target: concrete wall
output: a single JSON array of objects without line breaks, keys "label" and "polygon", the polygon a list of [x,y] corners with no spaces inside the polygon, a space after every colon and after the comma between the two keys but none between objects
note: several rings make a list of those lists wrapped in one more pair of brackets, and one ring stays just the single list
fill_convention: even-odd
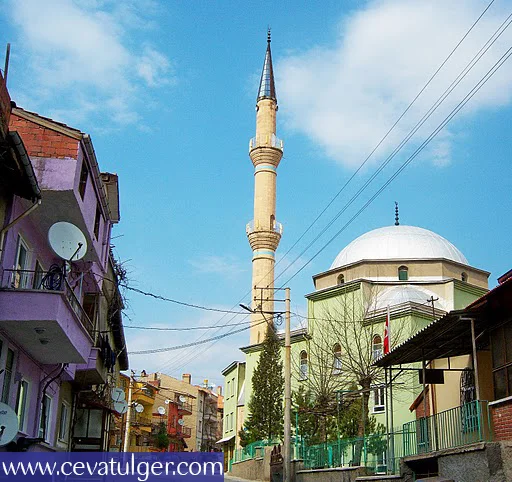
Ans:
[{"label": "concrete wall", "polygon": [[504,482],[512,480],[512,441],[500,442],[479,443],[456,449],[449,450],[429,456],[409,457],[402,462],[402,474],[404,482],[411,482],[421,475],[423,470],[428,464],[431,468],[437,465],[438,477],[459,482]]},{"label": "concrete wall", "polygon": [[270,481],[270,455],[273,447],[264,447],[264,453],[263,457],[248,460],[232,464],[231,471],[228,473],[232,476],[250,480]]},{"label": "concrete wall", "polygon": [[347,467],[343,468],[320,469],[312,470],[302,470],[297,472],[296,477],[296,482],[354,482],[359,477],[367,475],[367,470],[363,467]]}]

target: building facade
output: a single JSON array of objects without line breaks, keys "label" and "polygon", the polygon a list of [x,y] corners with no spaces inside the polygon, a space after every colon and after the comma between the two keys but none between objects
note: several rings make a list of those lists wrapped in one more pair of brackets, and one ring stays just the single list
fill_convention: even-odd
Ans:
[{"label": "building facade", "polygon": [[[2,119],[2,148],[9,156],[2,156],[2,172],[9,167],[3,164],[10,159],[16,167],[7,178],[2,175],[0,209],[2,225],[0,240],[0,354],[2,401],[13,408],[18,416],[19,431],[9,450],[107,450],[111,415],[108,393],[116,386],[119,370],[128,368],[121,314],[122,302],[117,285],[118,279],[110,249],[111,227],[119,221],[117,176],[106,174],[102,177],[90,137],[80,131],[53,120],[11,105],[4,81],[0,79]],[[54,223],[72,223],[83,235],[84,243],[77,244],[70,259],[64,260],[49,243],[49,231]],[[107,400],[98,414],[94,411],[103,400]]]}]

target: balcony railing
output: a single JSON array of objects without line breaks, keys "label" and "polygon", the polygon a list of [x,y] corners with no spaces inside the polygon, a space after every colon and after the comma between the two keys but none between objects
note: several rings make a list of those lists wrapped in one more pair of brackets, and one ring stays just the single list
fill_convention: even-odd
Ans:
[{"label": "balcony railing", "polygon": [[181,412],[187,412],[192,413],[192,405],[190,404],[191,403],[178,401],[178,411]]},{"label": "balcony railing", "polygon": [[[246,224],[246,234],[249,234],[256,231],[268,231],[268,228],[261,226],[259,222],[254,223],[254,220],[253,220]],[[282,235],[283,231],[283,225],[279,222],[275,221],[274,220],[273,225],[271,230],[281,235]]]},{"label": "balcony railing", "polygon": [[136,425],[148,426],[152,427],[153,423],[152,422],[152,418],[150,417],[142,416],[138,414],[134,417],[133,424]]},{"label": "balcony railing", "polygon": [[404,449],[404,456],[421,454],[439,450],[459,447],[482,441],[490,440],[490,418],[487,401],[475,400],[464,405],[407,423],[403,425]]},{"label": "balcony railing", "polygon": [[251,138],[249,144],[249,150],[259,147],[273,147],[278,149],[283,150],[284,144],[282,140],[278,138],[275,134],[269,135],[262,135]]},{"label": "balcony railing", "polygon": [[0,288],[4,289],[15,290],[47,291],[58,292],[64,294],[71,308],[89,334],[93,336],[94,325],[59,268],[47,271],[34,270],[7,269],[3,271]]}]

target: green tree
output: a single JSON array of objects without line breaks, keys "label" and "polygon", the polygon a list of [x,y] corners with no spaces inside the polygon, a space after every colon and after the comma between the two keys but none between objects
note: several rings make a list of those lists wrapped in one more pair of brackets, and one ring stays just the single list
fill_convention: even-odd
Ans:
[{"label": "green tree", "polygon": [[278,337],[273,327],[269,325],[267,330],[258,361],[252,377],[252,394],[248,405],[249,413],[244,429],[239,432],[242,447],[257,440],[269,440],[282,439],[283,433],[283,399],[284,385],[283,366],[280,353],[281,347]]}]

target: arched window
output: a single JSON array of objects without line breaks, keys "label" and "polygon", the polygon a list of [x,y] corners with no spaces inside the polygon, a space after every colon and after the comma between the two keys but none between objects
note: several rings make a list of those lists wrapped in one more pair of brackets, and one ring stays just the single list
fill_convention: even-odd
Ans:
[{"label": "arched window", "polygon": [[463,282],[467,282],[468,278],[468,276],[466,272],[462,272],[461,275],[461,279]]},{"label": "arched window", "polygon": [[303,350],[300,354],[300,380],[306,380],[308,377],[308,359],[307,352]]},{"label": "arched window", "polygon": [[333,350],[333,357],[334,355],[333,364],[333,374],[336,375],[341,373],[342,371],[342,358],[341,347],[339,343],[338,343],[334,345]]},{"label": "arched window", "polygon": [[340,274],[337,278],[337,284],[340,285],[344,283],[345,281],[344,275],[342,274]]},{"label": "arched window", "polygon": [[373,359],[374,361],[378,359],[382,356],[383,352],[383,348],[382,339],[380,335],[375,335],[373,338],[372,343],[372,347]]},{"label": "arched window", "polygon": [[400,281],[404,281],[408,280],[408,270],[407,266],[400,266],[398,269],[398,278]]}]

